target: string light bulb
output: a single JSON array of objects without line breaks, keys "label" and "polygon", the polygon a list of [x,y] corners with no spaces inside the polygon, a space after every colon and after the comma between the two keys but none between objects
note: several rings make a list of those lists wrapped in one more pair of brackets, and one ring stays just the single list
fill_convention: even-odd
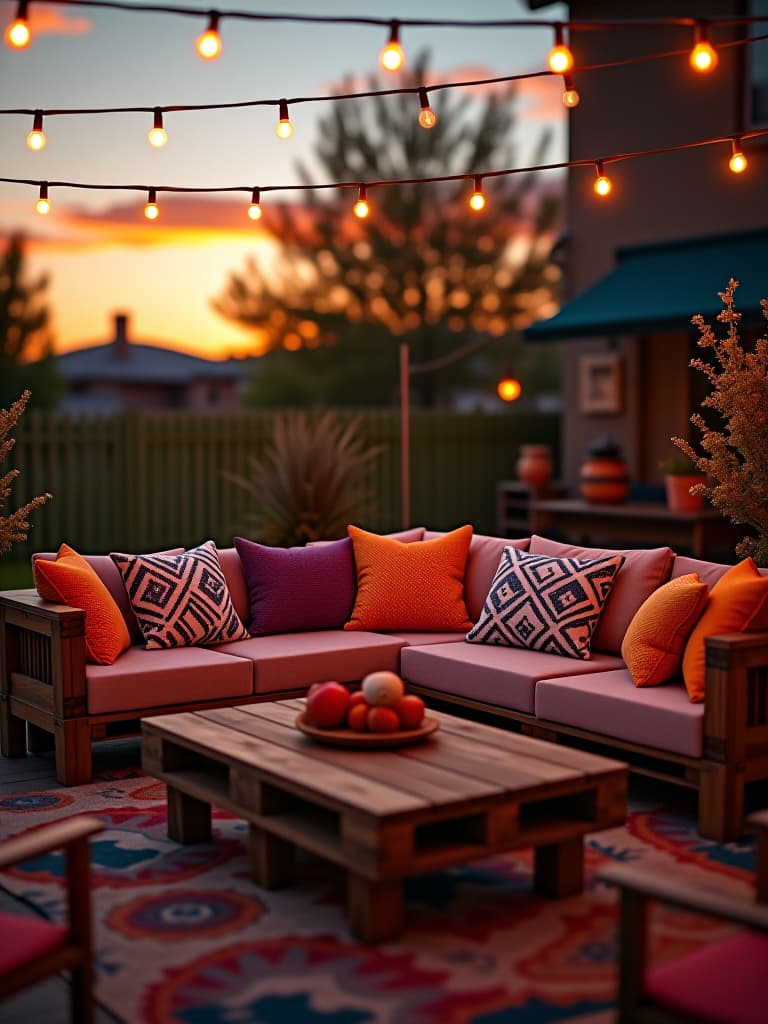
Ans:
[{"label": "string light bulb", "polygon": [[566,73],[563,77],[564,91],[562,95],[562,103],[568,108],[575,108],[580,103],[580,95],[574,84],[571,75]]},{"label": "string light bulb", "polygon": [[522,392],[522,385],[515,373],[511,370],[507,370],[497,386],[497,394],[504,402],[511,402],[519,398]]},{"label": "string light bulb", "polygon": [[222,43],[218,28],[220,16],[218,12],[212,10],[209,14],[209,23],[207,28],[198,38],[196,42],[197,51],[200,57],[206,60],[214,60],[220,56],[222,49]]},{"label": "string light bulb", "polygon": [[557,74],[562,74],[571,70],[574,64],[574,60],[573,55],[569,47],[564,42],[563,24],[559,23],[554,26],[555,38],[555,42],[548,56],[548,65],[551,71]]},{"label": "string light bulb", "polygon": [[593,185],[593,189],[596,195],[600,197],[606,197],[611,193],[613,186],[611,179],[604,173],[603,161],[596,161],[595,165],[596,177]]},{"label": "string light bulb", "polygon": [[6,31],[5,36],[7,44],[12,48],[17,49],[23,49],[27,47],[31,41],[31,34],[28,22],[28,0],[20,0],[15,19],[11,22]]},{"label": "string light bulb", "polygon": [[46,215],[50,212],[51,204],[48,195],[48,182],[44,182],[40,184],[39,197],[36,203],[36,212],[41,215]]},{"label": "string light bulb", "polygon": [[354,215],[360,219],[364,219],[368,217],[370,212],[370,207],[367,198],[367,189],[365,185],[361,184],[358,191],[358,196],[353,208]]},{"label": "string light bulb", "polygon": [[282,139],[289,139],[293,134],[294,129],[289,117],[288,106],[287,100],[281,99],[279,102],[279,120],[276,126],[275,131],[278,137]]},{"label": "string light bulb", "polygon": [[689,63],[692,69],[700,73],[709,73],[715,69],[719,60],[717,52],[709,41],[706,24],[698,21],[695,26],[694,46],[689,55]]},{"label": "string light bulb", "polygon": [[430,106],[428,95],[425,88],[419,88],[418,92],[421,110],[418,117],[418,121],[421,126],[426,129],[431,129],[436,125],[438,120],[437,116]]},{"label": "string light bulb", "polygon": [[43,129],[43,118],[42,111],[36,111],[33,118],[33,127],[27,136],[27,146],[34,151],[42,150],[45,146],[47,141]]},{"label": "string light bulb", "polygon": [[148,135],[149,142],[153,147],[158,148],[164,146],[167,142],[167,133],[164,127],[162,110],[159,108],[155,108],[153,126]]},{"label": "string light bulb", "polygon": [[148,194],[148,199],[144,209],[144,215],[149,220],[156,220],[159,216],[159,209],[157,201],[156,189],[149,189]]},{"label": "string light bulb", "polygon": [[405,61],[404,52],[399,41],[399,23],[396,19],[390,22],[390,37],[379,58],[381,66],[387,71],[394,72],[402,68]]},{"label": "string light bulb", "polygon": [[262,216],[262,209],[260,203],[260,188],[253,188],[251,200],[248,210],[248,216],[251,220],[256,221],[260,220]]},{"label": "string light bulb", "polygon": [[732,147],[732,154],[729,163],[730,170],[735,174],[741,174],[748,168],[748,161],[742,150],[739,138],[734,138],[731,143]]},{"label": "string light bulb", "polygon": [[474,178],[474,189],[469,199],[469,205],[472,210],[476,212],[482,211],[486,206],[486,198],[482,188],[482,178],[478,176]]}]

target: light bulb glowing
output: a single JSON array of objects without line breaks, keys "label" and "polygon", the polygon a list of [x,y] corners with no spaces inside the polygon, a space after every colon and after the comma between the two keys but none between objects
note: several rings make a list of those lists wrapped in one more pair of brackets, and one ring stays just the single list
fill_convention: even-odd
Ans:
[{"label": "light bulb glowing", "polygon": [[595,165],[596,174],[596,178],[593,184],[593,189],[596,195],[602,197],[606,197],[611,193],[613,186],[611,180],[604,172],[602,161],[597,161]]},{"label": "light bulb glowing", "polygon": [[248,216],[251,220],[256,221],[260,220],[262,216],[262,209],[260,203],[260,189],[254,188],[252,194],[251,201],[248,210]]},{"label": "light bulb glowing", "polygon": [[5,34],[6,42],[11,48],[20,49],[26,48],[29,44],[31,40],[31,34],[28,23],[28,0],[20,0],[15,19],[8,27]]},{"label": "light bulb glowing", "polygon": [[41,215],[46,215],[50,212],[51,204],[48,195],[48,187],[47,183],[41,183],[40,188],[39,197],[36,203],[36,212]]},{"label": "light bulb glowing", "polygon": [[42,150],[46,144],[46,137],[43,131],[43,119],[42,112],[37,111],[34,115],[33,122],[33,127],[26,139],[28,147],[35,151]]},{"label": "light bulb glowing", "polygon": [[368,217],[370,212],[370,207],[367,198],[367,190],[365,185],[359,185],[358,197],[353,208],[354,215],[360,219],[364,219]]},{"label": "light bulb glowing", "polygon": [[689,63],[692,69],[700,73],[707,73],[715,69],[719,60],[717,52],[709,41],[707,29],[703,23],[699,22],[695,27],[694,46],[689,56]]},{"label": "light bulb glowing", "polygon": [[509,373],[497,384],[497,393],[502,400],[508,402],[514,401],[519,398],[522,392],[522,386],[519,380]]},{"label": "light bulb glowing", "polygon": [[418,119],[420,125],[426,129],[431,129],[437,124],[438,118],[430,106],[426,89],[420,87],[419,92],[419,97],[421,108]]},{"label": "light bulb glowing", "polygon": [[222,50],[222,43],[218,30],[219,16],[218,12],[210,11],[209,22],[207,29],[198,38],[196,42],[197,51],[200,57],[206,60],[212,60],[217,58],[220,54]]},{"label": "light bulb glowing", "polygon": [[282,139],[289,139],[293,134],[294,129],[289,117],[287,100],[283,99],[279,101],[279,120],[276,126],[275,131],[278,137]]},{"label": "light bulb glowing", "polygon": [[548,65],[551,71],[558,74],[562,74],[570,70],[574,64],[574,60],[573,55],[569,47],[564,43],[563,28],[562,24],[555,25],[555,43],[548,55]]},{"label": "light bulb glowing", "polygon": [[482,211],[486,206],[486,198],[482,190],[482,180],[479,176],[474,179],[474,190],[469,199],[469,205],[472,210],[476,212]]},{"label": "light bulb glowing", "polygon": [[379,58],[381,66],[386,70],[392,72],[399,70],[404,64],[405,60],[404,53],[399,41],[399,24],[396,20],[391,22],[390,37],[387,44],[381,52]]},{"label": "light bulb glowing", "polygon": [[729,163],[729,167],[732,172],[736,174],[741,174],[748,168],[748,160],[741,150],[739,140],[735,139],[732,142],[732,154]]},{"label": "light bulb glowing", "polygon": [[164,128],[162,111],[159,108],[154,110],[154,121],[152,129],[148,132],[148,140],[153,147],[158,148],[164,146],[167,142],[167,134]]},{"label": "light bulb glowing", "polygon": [[570,75],[566,74],[564,77],[564,91],[562,95],[562,101],[565,106],[569,108],[574,108],[580,103],[580,95],[574,84]]},{"label": "light bulb glowing", "polygon": [[156,189],[150,189],[148,193],[148,200],[144,209],[144,215],[149,220],[156,220],[159,216],[159,208],[156,199]]}]

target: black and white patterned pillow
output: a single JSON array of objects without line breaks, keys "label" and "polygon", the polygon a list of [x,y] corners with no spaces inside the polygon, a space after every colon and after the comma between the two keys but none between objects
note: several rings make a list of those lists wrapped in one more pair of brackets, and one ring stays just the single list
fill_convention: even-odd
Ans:
[{"label": "black and white patterned pillow", "polygon": [[624,561],[623,555],[585,559],[557,557],[527,553],[512,547],[505,547],[479,620],[465,638],[471,642],[512,646],[583,659],[590,659],[590,640],[614,581]]}]

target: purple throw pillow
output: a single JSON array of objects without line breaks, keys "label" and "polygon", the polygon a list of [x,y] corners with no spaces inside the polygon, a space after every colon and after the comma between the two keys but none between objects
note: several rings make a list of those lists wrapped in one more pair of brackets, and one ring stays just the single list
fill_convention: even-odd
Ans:
[{"label": "purple throw pillow", "polygon": [[349,538],[311,547],[277,548],[266,546],[235,536],[234,544],[241,560],[249,593],[251,618],[248,628],[251,635],[257,636],[282,633],[341,628],[350,616],[355,600],[356,574],[352,544]]}]

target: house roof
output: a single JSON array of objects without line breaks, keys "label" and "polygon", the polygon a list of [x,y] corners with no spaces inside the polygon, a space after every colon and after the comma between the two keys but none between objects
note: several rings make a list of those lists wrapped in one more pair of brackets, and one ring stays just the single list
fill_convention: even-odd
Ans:
[{"label": "house roof", "polygon": [[665,330],[689,330],[692,315],[701,313],[708,322],[712,322],[723,307],[718,294],[724,290],[731,277],[740,282],[735,304],[746,324],[763,322],[760,299],[768,297],[765,269],[768,264],[768,230],[703,237],[650,245],[621,248],[617,253],[617,266],[596,283],[566,304],[554,317],[534,324],[524,332],[527,341],[564,340],[619,334],[637,335]]},{"label": "house roof", "polygon": [[113,342],[86,347],[58,355],[58,367],[63,377],[70,382],[79,380],[184,385],[200,379],[217,380],[238,378],[242,372],[242,364],[232,360],[217,362],[204,359],[170,349],[133,342],[123,346]]}]

